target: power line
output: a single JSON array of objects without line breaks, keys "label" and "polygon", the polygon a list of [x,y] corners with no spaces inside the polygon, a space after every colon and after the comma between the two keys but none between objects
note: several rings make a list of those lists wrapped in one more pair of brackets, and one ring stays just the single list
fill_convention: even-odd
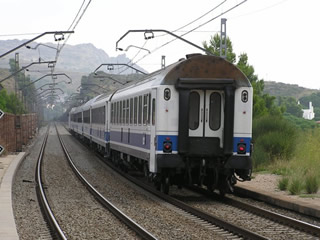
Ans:
[{"label": "power line", "polygon": [[[84,0],[79,10],[71,24],[69,28],[69,30],[70,30],[72,26],[72,31],[74,31],[83,16],[88,8],[92,0],[89,0],[89,1],[78,19],[76,18],[78,17],[80,13],[83,8],[84,4],[86,0]],[[68,35],[66,39],[60,48],[59,47],[59,42],[58,45],[55,59],[57,63],[60,53],[66,44],[70,37],[70,35]],[[52,70],[52,74],[54,71],[54,67]]]},{"label": "power line", "polygon": [[80,8],[79,8],[78,12],[75,17],[73,21],[68,29],[69,30],[70,30],[77,18],[79,14],[80,13],[83,6],[86,0],[84,0]]},{"label": "power line", "polygon": [[[196,27],[192,29],[181,35],[179,36],[181,37],[186,35],[192,32],[193,32],[199,28],[200,28],[216,19],[220,17],[229,12],[238,7],[247,1],[248,0],[244,0],[230,8],[218,15],[212,18]],[[178,39],[175,38],[171,40],[158,47],[153,50],[148,54],[144,55],[143,57],[139,59],[135,62],[132,64],[137,64],[138,62],[142,60],[147,56],[151,54],[165,46]]]},{"label": "power line", "polygon": [[[194,20],[183,26],[171,32],[177,32],[182,29],[190,25],[204,17],[215,10],[219,7],[223,5],[227,0],[225,0],[210,10]],[[158,36],[156,37],[159,37],[164,36],[168,34],[163,34]]]},{"label": "power line", "polygon": [[256,13],[264,11],[277,6],[289,0],[284,0],[282,1],[269,6],[259,9],[256,10],[251,12],[245,13],[245,14],[230,18],[231,19],[237,19],[235,18],[243,17],[249,15],[256,14]]},{"label": "power line", "polygon": [[[186,24],[181,27],[180,27],[173,31],[171,32],[178,32],[182,29],[190,25],[204,17],[215,10],[219,7],[223,5],[227,0],[224,0],[207,12],[203,14],[197,18],[190,22]],[[137,52],[137,54],[126,64],[130,64],[137,56],[140,53],[141,49]],[[159,37],[167,35],[168,34],[163,34],[161,35],[156,36]],[[120,72],[119,74],[120,74],[129,68],[126,68],[126,69]],[[141,47],[144,47],[145,46],[147,41],[145,41],[144,45]],[[147,53],[146,56],[145,54],[141,60],[148,55]],[[189,31],[186,32],[186,33],[187,34]],[[216,32],[215,30],[214,32]],[[149,54],[151,54],[150,52]],[[139,59],[138,61],[140,61]]]},{"label": "power line", "polygon": [[5,37],[20,36],[35,35],[39,35],[42,33],[18,33],[16,34],[6,34],[0,35],[0,37]]}]

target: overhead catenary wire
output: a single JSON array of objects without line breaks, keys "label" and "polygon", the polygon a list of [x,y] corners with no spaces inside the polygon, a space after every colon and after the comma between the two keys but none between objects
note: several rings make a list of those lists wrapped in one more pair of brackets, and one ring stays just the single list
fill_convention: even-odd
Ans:
[{"label": "overhead catenary wire", "polygon": [[[68,30],[72,29],[73,32],[79,23],[81,19],[87,10],[92,0],[89,0],[89,1],[85,7],[84,10],[83,8],[84,5],[86,0],[84,0],[79,9],[77,13]],[[55,60],[57,63],[60,53],[68,41],[71,35],[69,34],[64,42],[60,48],[59,47],[59,42],[58,45],[57,50],[55,58]],[[80,16],[79,15],[82,9],[83,9],[83,11],[82,12]],[[54,71],[55,66],[52,70],[52,74]]]},{"label": "overhead catenary wire", "polygon": [[[174,32],[178,32],[182,29],[194,23],[207,15],[215,10],[219,7],[223,5],[227,0],[224,0],[214,7],[205,13],[188,23],[180,27],[175,30],[171,31]],[[141,51],[141,48],[142,48],[146,45],[147,41],[145,41],[145,43],[143,45],[134,57],[130,59],[131,60],[126,63],[129,64],[134,61],[134,60],[138,55]],[[120,68],[125,68],[124,70],[118,73],[119,74],[120,74],[127,70],[129,68],[124,66]],[[167,34],[162,34],[155,37],[159,37],[167,35],[169,34]],[[149,55],[147,54],[145,54],[142,58],[141,60],[147,56]],[[140,61],[139,59],[137,62]],[[151,54],[151,53],[152,52],[148,53]],[[133,65],[135,64],[134,62]]]},{"label": "overhead catenary wire", "polygon": [[[246,0],[244,0],[239,3],[230,8],[229,8],[218,15],[201,24],[194,28],[188,31],[181,35],[179,36],[182,37],[204,26],[218,18],[233,10],[248,1]],[[137,62],[132,63],[132,65],[136,64],[142,60],[146,57],[165,46],[171,43],[176,40],[178,40],[175,38],[165,43],[151,51],[150,52],[150,53],[145,55],[136,61]]]},{"label": "overhead catenary wire", "polygon": [[[190,25],[201,19],[218,8],[219,7],[223,5],[228,0],[224,0],[214,7],[205,13],[188,23],[180,27],[175,30],[171,31],[173,32],[177,32]],[[129,64],[134,61],[134,60],[138,55],[141,51],[141,49],[142,48],[146,45],[147,41],[145,41],[145,42],[142,47],[141,46],[140,48],[136,55],[132,58],[131,59],[131,60],[126,63]],[[126,69],[118,73],[119,75],[128,69],[128,67],[123,66],[118,69],[120,69],[124,68]],[[161,35],[156,36],[159,37],[167,35],[168,34],[163,34]],[[144,57],[148,55],[147,53]]]}]

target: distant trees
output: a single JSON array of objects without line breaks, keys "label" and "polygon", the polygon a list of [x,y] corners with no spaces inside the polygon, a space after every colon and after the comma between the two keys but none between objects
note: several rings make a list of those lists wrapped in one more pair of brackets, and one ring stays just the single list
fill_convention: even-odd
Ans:
[{"label": "distant trees", "polygon": [[5,112],[16,114],[20,114],[25,113],[25,111],[21,102],[16,96],[16,95],[12,93],[8,95],[5,89],[2,89],[0,92],[0,109]]},{"label": "distant trees", "polygon": [[298,104],[296,99],[292,97],[280,97],[282,96],[278,97],[278,103],[283,109],[284,107],[285,112],[286,112],[294,116],[299,117],[301,118],[303,113],[302,108],[303,107],[299,104]]}]

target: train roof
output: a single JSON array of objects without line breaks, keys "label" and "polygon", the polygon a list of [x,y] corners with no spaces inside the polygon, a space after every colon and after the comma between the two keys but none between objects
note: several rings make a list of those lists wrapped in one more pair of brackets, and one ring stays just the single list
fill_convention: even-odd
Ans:
[{"label": "train roof", "polygon": [[82,106],[82,110],[85,110],[83,111],[90,109],[91,105],[102,95],[97,95],[99,96],[96,96],[88,101],[83,105]]},{"label": "train roof", "polygon": [[237,66],[220,57],[197,54],[192,54],[183,59],[164,68],[150,74],[140,81],[124,87],[118,90],[116,94],[120,93],[134,87],[138,87],[143,85],[143,89],[150,87],[160,85],[173,85],[178,86],[179,81],[183,80],[184,82],[193,81],[193,87],[197,85],[197,81],[203,85],[203,83],[208,82],[212,84],[222,84],[227,83],[234,86],[235,88],[244,87],[251,87],[251,83],[248,79]]},{"label": "train roof", "polygon": [[247,77],[241,71],[237,66],[222,58],[221,57],[205,55],[197,54],[193,54],[186,59],[171,65],[169,69],[163,72],[163,77],[160,85],[177,85],[178,81],[184,79],[191,79],[206,80],[218,83],[229,82],[226,80],[232,81],[232,85],[237,88],[242,87],[251,87],[251,84]]}]

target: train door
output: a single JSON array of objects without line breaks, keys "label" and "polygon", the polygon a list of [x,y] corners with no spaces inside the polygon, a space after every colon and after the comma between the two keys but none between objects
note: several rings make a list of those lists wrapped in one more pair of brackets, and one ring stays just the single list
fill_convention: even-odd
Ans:
[{"label": "train door", "polygon": [[150,122],[150,153],[149,168],[150,172],[155,172],[157,171],[156,166],[156,161],[155,157],[156,151],[156,110],[156,89],[152,89],[151,96],[151,106],[149,116],[151,117],[148,119],[152,120]]},{"label": "train door", "polygon": [[223,144],[223,139],[224,111],[224,95],[223,91],[211,90],[191,90],[189,98],[189,137],[201,137],[220,138],[220,148]]}]

